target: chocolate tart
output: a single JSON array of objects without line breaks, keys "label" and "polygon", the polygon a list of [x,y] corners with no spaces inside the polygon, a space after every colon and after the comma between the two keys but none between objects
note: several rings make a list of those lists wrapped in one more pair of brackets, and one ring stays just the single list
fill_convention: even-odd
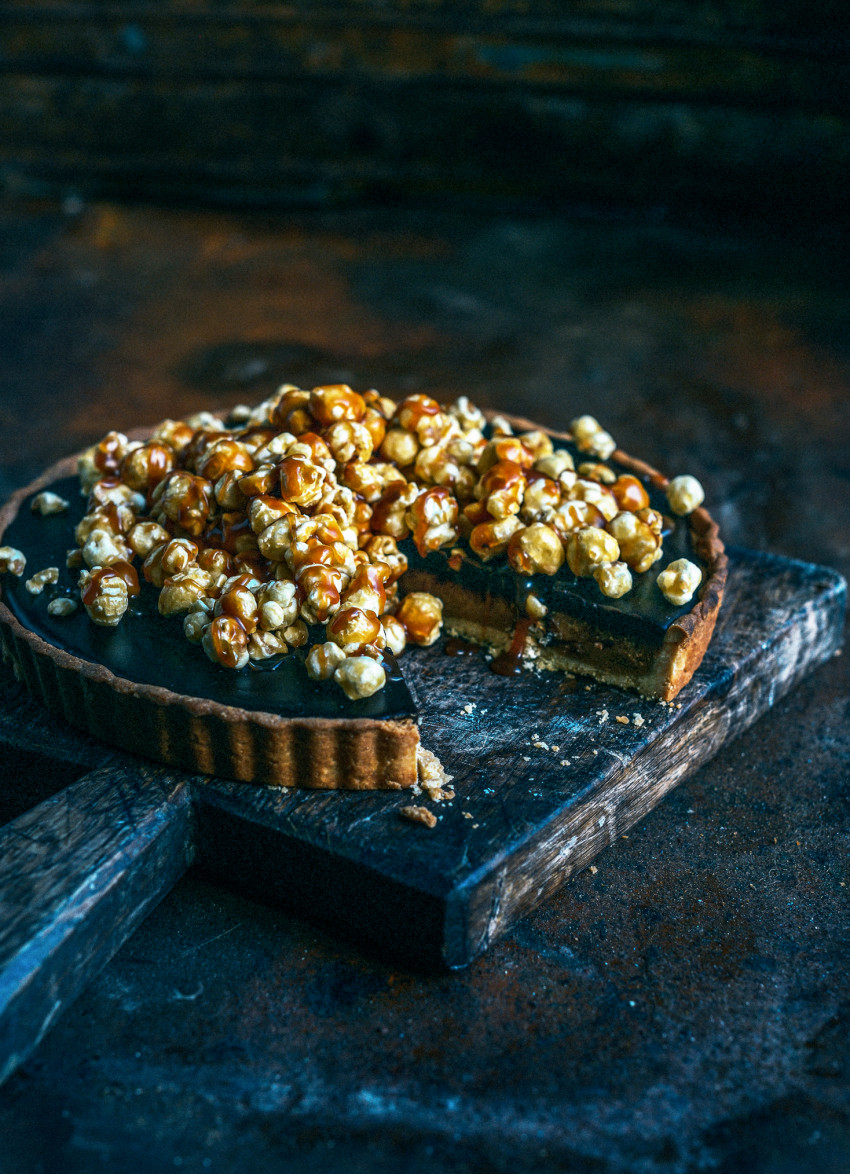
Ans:
[{"label": "chocolate tart", "polygon": [[[13,495],[0,512],[0,541],[25,551],[29,573],[51,565],[60,567],[60,584],[33,597],[20,579],[4,575],[0,605],[0,646],[29,690],[50,709],[97,737],[129,751],[203,773],[277,786],[359,790],[410,787],[417,781],[418,707],[399,671],[389,671],[387,686],[371,697],[353,701],[323,682],[310,682],[298,652],[263,670],[232,671],[206,661],[157,613],[155,589],[145,585],[130,614],[116,629],[96,628],[81,609],[71,617],[50,617],[46,604],[58,594],[71,595],[76,573],[64,570],[64,557],[83,509],[72,456],[48,469],[37,481]],[[501,671],[519,671],[526,657],[543,667],[579,673],[668,701],[694,673],[708,645],[722,599],[727,561],[714,521],[699,508],[686,519],[678,519],[665,540],[665,558],[691,557],[704,572],[697,600],[679,609],[664,603],[650,572],[641,577],[635,591],[620,600],[605,600],[592,580],[578,579],[567,571],[523,579],[502,559],[484,563],[468,552],[459,567],[442,550],[420,558],[410,542],[402,592],[425,590],[443,599],[446,630],[501,651]],[[617,449],[607,464],[643,480],[655,509],[665,509],[665,477]],[[41,518],[30,511],[31,498],[48,488],[72,502],[68,512]],[[525,600],[532,593],[548,610],[534,625],[526,617]],[[548,432],[559,445],[575,450],[568,435]],[[513,419],[517,431],[538,427],[527,420]]]}]

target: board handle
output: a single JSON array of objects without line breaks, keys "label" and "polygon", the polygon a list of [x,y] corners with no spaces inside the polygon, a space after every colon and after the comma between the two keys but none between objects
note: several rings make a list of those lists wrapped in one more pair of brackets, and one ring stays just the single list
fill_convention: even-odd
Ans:
[{"label": "board handle", "polygon": [[191,864],[194,854],[193,815],[189,779],[133,761],[113,760],[4,826],[0,831],[0,1084],[32,1052],[57,1016],[115,953],[150,909],[168,892]]}]

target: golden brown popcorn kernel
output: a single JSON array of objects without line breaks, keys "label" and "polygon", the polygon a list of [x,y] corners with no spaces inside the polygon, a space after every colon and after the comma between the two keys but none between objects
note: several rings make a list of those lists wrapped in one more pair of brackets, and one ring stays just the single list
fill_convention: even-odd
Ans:
[{"label": "golden brown popcorn kernel", "polygon": [[609,598],[619,598],[628,593],[632,588],[633,582],[631,573],[625,562],[617,561],[594,568],[592,574],[603,595]]},{"label": "golden brown popcorn kernel", "polygon": [[346,654],[338,644],[330,640],[322,644],[315,645],[310,649],[305,662],[308,675],[312,680],[327,680],[331,678],[339,665],[346,659]]},{"label": "golden brown popcorn kernel", "polygon": [[202,645],[209,659],[232,669],[242,669],[249,661],[248,645],[248,635],[238,620],[231,616],[223,615],[214,618],[203,634]]},{"label": "golden brown popcorn kernel", "polygon": [[341,686],[347,697],[352,700],[369,697],[383,688],[386,682],[386,673],[382,665],[372,658],[365,656],[348,657],[335,670],[334,679]]},{"label": "golden brown popcorn kernel", "polygon": [[705,492],[700,482],[694,477],[690,475],[681,475],[672,479],[666,489],[667,500],[673,513],[679,516],[688,515],[701,505],[705,497]]},{"label": "golden brown popcorn kernel", "polygon": [[411,592],[403,598],[396,612],[396,619],[403,625],[409,641],[420,646],[430,646],[438,639],[442,628],[442,601],[427,592]]},{"label": "golden brown popcorn kernel", "polygon": [[579,577],[590,577],[596,567],[618,560],[620,552],[617,541],[603,529],[591,525],[568,535],[566,547],[566,556],[570,570]]},{"label": "golden brown popcorn kernel", "polygon": [[535,523],[514,533],[509,542],[507,550],[508,559],[512,567],[519,573],[526,575],[543,574],[554,575],[560,568],[564,561],[564,549],[556,530],[542,523]]},{"label": "golden brown popcorn kernel", "polygon": [[128,452],[121,461],[120,472],[122,480],[134,490],[145,493],[157,485],[172,470],[174,463],[174,454],[171,448],[164,444],[153,442],[148,442]]},{"label": "golden brown popcorn kernel", "polygon": [[65,512],[69,507],[69,502],[58,494],[50,491],[42,491],[32,499],[30,507],[33,513],[38,513],[42,516],[47,516]]},{"label": "golden brown popcorn kernel", "polygon": [[667,601],[676,606],[681,606],[690,601],[697,590],[702,580],[702,570],[692,562],[686,559],[678,559],[670,563],[657,577],[657,583]]}]

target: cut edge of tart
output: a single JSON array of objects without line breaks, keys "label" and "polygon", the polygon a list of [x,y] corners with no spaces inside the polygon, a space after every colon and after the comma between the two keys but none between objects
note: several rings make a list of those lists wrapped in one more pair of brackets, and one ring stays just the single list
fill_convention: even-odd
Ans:
[{"label": "cut edge of tart", "polygon": [[[376,718],[362,715],[363,702],[354,700],[346,716],[287,716],[251,707],[229,705],[192,693],[134,681],[42,638],[0,601],[0,644],[28,689],[50,709],[95,736],[130,751],[203,773],[282,787],[296,786],[323,789],[395,789],[415,786],[420,746],[415,714]],[[604,608],[596,620],[576,613],[554,575],[525,578],[507,568],[518,589],[492,593],[486,583],[496,568],[480,562],[477,588],[464,582],[444,550],[429,555],[430,566],[412,564],[403,577],[404,592],[426,591],[442,599],[445,630],[501,652],[517,668],[526,657],[541,667],[582,674],[665,701],[674,698],[699,665],[711,638],[726,583],[726,557],[716,524],[701,506],[682,519],[702,568],[702,580],[689,609],[665,625],[661,639],[606,630]],[[0,512],[0,541],[28,499],[74,473],[77,457],[68,458],[46,471],[36,482],[14,494]],[[615,448],[609,459],[658,491],[664,491],[670,482],[653,468]],[[528,601],[543,579],[550,589],[549,603],[539,615],[529,614]],[[531,421],[507,417],[516,431],[539,429]],[[572,435],[545,430],[555,440],[571,441]]]},{"label": "cut edge of tart", "polygon": [[[662,701],[671,701],[689,681],[701,662],[712,637],[725,590],[728,562],[717,524],[701,505],[687,515],[694,549],[705,569],[692,609],[669,624],[659,645],[634,640],[621,633],[612,641],[610,634],[566,611],[548,607],[544,622],[550,634],[540,633],[541,624],[524,615],[520,599],[491,599],[483,619],[481,594],[466,589],[456,576],[436,574],[422,568],[409,569],[405,577],[405,589],[431,592],[443,598],[446,632],[501,653],[506,676],[524,660],[544,669],[579,674]],[[615,448],[609,459],[663,492],[670,480],[647,464]],[[507,417],[517,431],[540,427],[524,418]],[[569,441],[570,435],[549,429],[545,430],[552,439]]]}]

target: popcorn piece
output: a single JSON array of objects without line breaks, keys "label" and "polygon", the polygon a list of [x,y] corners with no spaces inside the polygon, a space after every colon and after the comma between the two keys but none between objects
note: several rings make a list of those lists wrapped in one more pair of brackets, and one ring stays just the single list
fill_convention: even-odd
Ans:
[{"label": "popcorn piece", "polygon": [[79,580],[82,601],[89,617],[97,626],[112,627],[117,626],[126,612],[129,602],[129,593],[128,584],[122,576],[108,567],[103,567],[92,572],[84,571]]},{"label": "popcorn piece", "polygon": [[564,560],[564,550],[557,532],[552,528],[542,523],[535,523],[516,532],[510,539],[507,550],[508,559],[511,565],[518,573],[529,575],[541,573],[552,576],[559,570]]},{"label": "popcorn piece", "polygon": [[338,644],[330,641],[312,646],[307,656],[306,662],[306,670],[311,680],[326,680],[331,678],[346,658],[346,654]]},{"label": "popcorn piece", "polygon": [[619,598],[626,594],[632,589],[633,583],[631,572],[625,562],[618,561],[597,567],[592,571],[593,576],[603,595],[609,598]]},{"label": "popcorn piece", "polygon": [[590,577],[595,569],[605,564],[617,561],[621,552],[617,540],[604,530],[594,526],[588,526],[569,535],[566,550],[567,561],[571,571],[579,577]]},{"label": "popcorn piece", "polygon": [[355,700],[371,696],[385,686],[386,674],[382,665],[372,658],[365,656],[353,656],[345,659],[335,670],[334,678],[349,698]]},{"label": "popcorn piece", "polygon": [[7,545],[5,546],[0,546],[0,574],[9,573],[13,574],[17,577],[21,577],[25,571],[26,565],[26,558],[22,552],[16,548]]},{"label": "popcorn piece", "polygon": [[588,452],[606,461],[616,448],[616,443],[610,435],[602,429],[597,420],[589,414],[575,419],[570,423],[570,430],[579,449],[584,452]]},{"label": "popcorn piece", "polygon": [[690,601],[693,597],[702,580],[702,572],[698,566],[686,559],[679,559],[670,563],[658,576],[656,581],[664,596],[668,602],[677,606],[681,606]]},{"label": "popcorn piece", "polygon": [[48,567],[38,572],[24,583],[27,590],[30,594],[41,594],[45,585],[57,583],[59,575],[58,567]]},{"label": "popcorn piece", "polygon": [[43,516],[47,516],[64,512],[69,508],[69,502],[58,494],[48,491],[42,491],[34,497],[31,503],[31,509],[33,513],[37,512]]},{"label": "popcorn piece", "polygon": [[441,600],[426,592],[411,592],[402,600],[395,617],[403,626],[410,642],[420,646],[429,646],[436,642],[441,633],[443,604]]},{"label": "popcorn piece", "polygon": [[667,499],[673,512],[680,516],[688,515],[701,505],[705,497],[704,489],[698,480],[690,475],[681,475],[672,479],[666,489]]},{"label": "popcorn piece", "polygon": [[74,613],[77,609],[77,604],[75,600],[66,596],[60,596],[53,599],[48,603],[47,608],[48,614],[55,617],[66,617]]}]

